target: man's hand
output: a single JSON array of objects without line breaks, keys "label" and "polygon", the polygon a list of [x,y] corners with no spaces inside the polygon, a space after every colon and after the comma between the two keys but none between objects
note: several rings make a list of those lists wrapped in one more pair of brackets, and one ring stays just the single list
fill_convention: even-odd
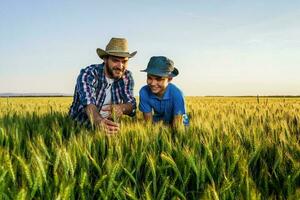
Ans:
[{"label": "man's hand", "polygon": [[104,130],[106,133],[111,134],[117,133],[120,130],[119,125],[119,124],[110,120],[105,118],[101,118],[100,120],[95,121],[95,126],[97,129]]},{"label": "man's hand", "polygon": [[102,107],[101,111],[104,112],[105,112],[109,113],[109,117],[113,119],[114,121],[118,121],[119,118],[125,113],[127,109],[131,109],[126,107],[130,107],[126,104],[113,104],[111,105],[107,105]]},{"label": "man's hand", "polygon": [[86,107],[86,112],[92,125],[99,129],[103,130],[110,134],[117,133],[115,132],[119,131],[119,124],[108,119],[104,118],[101,117],[98,111],[96,106],[92,104],[91,104]]},{"label": "man's hand", "polygon": [[116,104],[112,105],[112,114],[116,116],[115,117],[119,118],[120,117],[124,114],[125,108],[123,104]]}]

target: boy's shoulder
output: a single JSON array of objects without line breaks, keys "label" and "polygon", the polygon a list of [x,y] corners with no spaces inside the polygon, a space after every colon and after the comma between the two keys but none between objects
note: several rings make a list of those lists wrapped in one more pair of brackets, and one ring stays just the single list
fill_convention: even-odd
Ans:
[{"label": "boy's shoulder", "polygon": [[144,85],[140,90],[139,93],[145,95],[147,94],[148,96],[149,92],[151,92],[149,86],[148,85]]},{"label": "boy's shoulder", "polygon": [[176,84],[170,83],[169,83],[168,87],[171,95],[173,96],[173,95],[177,96],[178,95],[183,96],[183,93],[180,88],[175,85]]}]

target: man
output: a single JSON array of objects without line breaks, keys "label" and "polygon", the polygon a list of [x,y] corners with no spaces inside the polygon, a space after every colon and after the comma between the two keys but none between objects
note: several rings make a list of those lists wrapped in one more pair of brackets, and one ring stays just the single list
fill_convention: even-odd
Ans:
[{"label": "man", "polygon": [[116,133],[119,129],[119,125],[113,118],[117,118],[124,114],[131,116],[135,116],[136,105],[136,101],[133,94],[134,83],[131,72],[127,70],[128,59],[133,57],[138,52],[129,53],[127,40],[124,38],[112,38],[107,45],[105,50],[98,48],[97,51],[98,56],[105,61],[101,64],[94,64],[82,69],[77,79],[74,95],[73,102],[70,109],[69,114],[72,118],[81,123],[86,123],[98,128],[104,129],[108,133]]},{"label": "man", "polygon": [[147,85],[141,88],[139,93],[140,99],[139,108],[142,113],[143,111],[144,120],[152,122],[159,122],[161,121],[165,124],[171,125],[174,128],[186,126],[188,125],[188,118],[186,114],[185,107],[185,102],[184,97],[181,91],[178,87],[171,83],[172,79],[179,74],[178,69],[174,67],[173,61],[166,57],[162,56],[152,56],[148,64],[146,69],[141,71],[147,73]]}]

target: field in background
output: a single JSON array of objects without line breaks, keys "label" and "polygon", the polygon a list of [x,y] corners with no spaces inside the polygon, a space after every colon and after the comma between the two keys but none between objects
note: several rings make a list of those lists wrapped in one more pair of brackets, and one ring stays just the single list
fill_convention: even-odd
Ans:
[{"label": "field in background", "polygon": [[67,116],[68,109],[73,98],[69,97],[51,98],[0,98],[0,199],[127,199],[278,199],[300,199],[300,98],[217,98],[187,97],[187,107],[191,125],[186,131],[173,132],[164,126],[147,126],[142,122],[140,112],[134,120],[126,117],[122,120],[122,130],[117,136],[107,137],[102,133],[76,126]]}]

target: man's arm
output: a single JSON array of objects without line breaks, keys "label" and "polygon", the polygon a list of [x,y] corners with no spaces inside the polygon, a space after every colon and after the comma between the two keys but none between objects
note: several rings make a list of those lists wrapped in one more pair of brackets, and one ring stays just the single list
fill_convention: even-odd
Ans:
[{"label": "man's arm", "polygon": [[122,116],[124,114],[128,115],[132,112],[133,108],[133,105],[130,103],[127,103],[123,104],[115,104],[109,105],[102,107],[102,109],[101,110],[105,112],[109,112],[110,113],[110,117],[112,118],[116,117],[118,118]]},{"label": "man's arm", "polygon": [[126,104],[118,104],[112,105],[113,113],[114,111],[118,118],[119,117],[123,115],[123,114],[130,115],[132,112],[133,108],[133,104],[129,103],[124,103]]},{"label": "man's arm", "polygon": [[84,106],[86,106],[90,104],[96,104],[95,89],[95,85],[97,84],[97,80],[96,78],[97,74],[95,74],[94,69],[92,66],[89,66],[88,68],[82,69],[77,79],[76,89],[79,95],[80,103],[81,104]]},{"label": "man's arm", "polygon": [[134,96],[134,80],[130,71],[126,71],[124,79],[124,88],[123,93],[124,91],[123,100],[124,104],[120,104],[122,109],[120,109],[124,111],[121,113],[131,116],[135,116],[136,112],[136,100]]}]

